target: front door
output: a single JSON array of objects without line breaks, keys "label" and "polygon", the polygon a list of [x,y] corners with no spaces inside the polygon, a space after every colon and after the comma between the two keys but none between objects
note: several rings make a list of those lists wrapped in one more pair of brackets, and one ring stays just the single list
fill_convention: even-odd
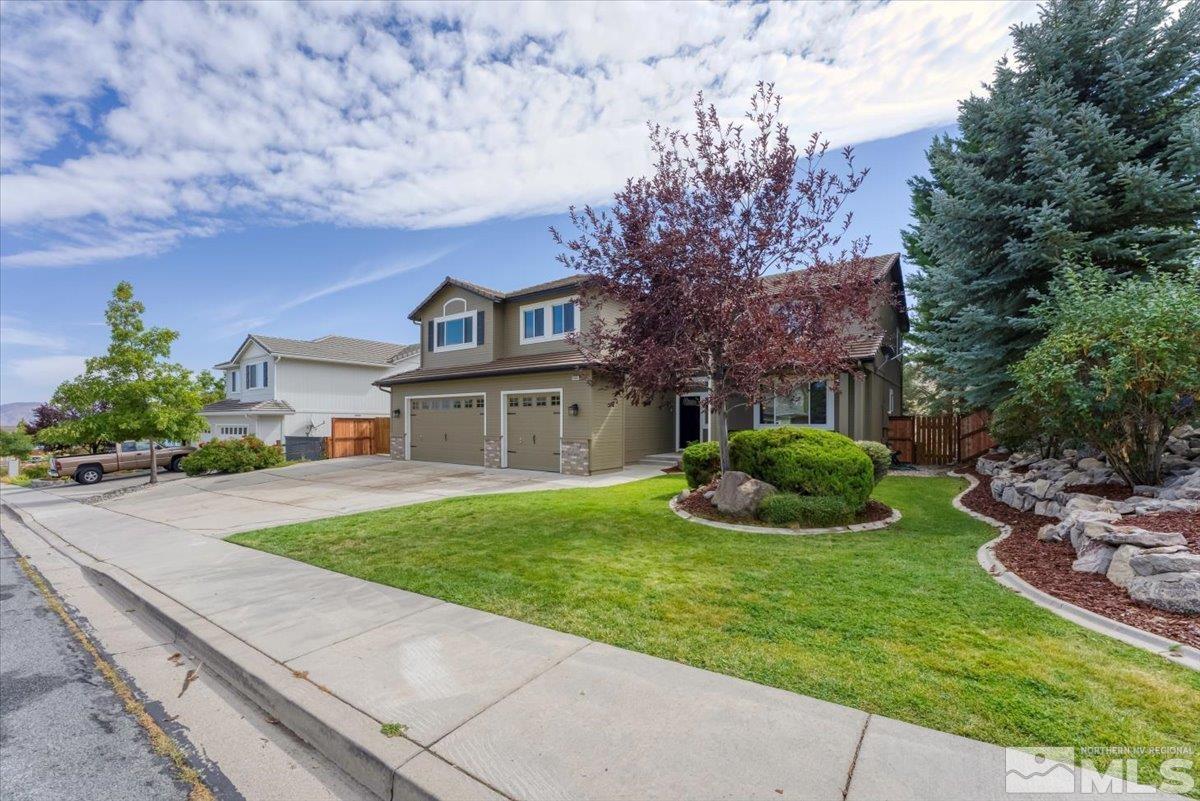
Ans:
[{"label": "front door", "polygon": [[507,467],[514,468],[556,471],[560,470],[560,441],[561,397],[558,392],[533,392],[526,394],[512,394],[506,396],[506,433]]},{"label": "front door", "polygon": [[679,411],[677,439],[677,448],[682,449],[693,443],[701,440],[701,398],[696,396],[684,396],[679,398]]}]

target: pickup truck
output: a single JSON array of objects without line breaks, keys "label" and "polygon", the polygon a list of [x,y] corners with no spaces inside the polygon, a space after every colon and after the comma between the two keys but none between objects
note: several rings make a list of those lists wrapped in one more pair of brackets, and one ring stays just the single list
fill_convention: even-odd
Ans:
[{"label": "pickup truck", "polygon": [[[119,471],[137,469],[148,469],[151,464],[150,442],[127,441],[118,444],[114,450],[103,453],[51,458],[50,476],[70,476],[78,483],[88,485],[100,482],[105,474]],[[161,444],[156,444],[154,449],[157,455],[157,466],[175,472],[180,470],[180,462],[187,455],[196,450],[194,446]]]}]

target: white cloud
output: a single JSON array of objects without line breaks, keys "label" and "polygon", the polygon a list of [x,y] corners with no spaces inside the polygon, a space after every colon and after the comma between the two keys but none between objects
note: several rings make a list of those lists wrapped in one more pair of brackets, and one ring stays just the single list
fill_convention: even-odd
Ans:
[{"label": "white cloud", "polygon": [[[321,287],[311,288],[282,301],[277,296],[265,297],[252,304],[240,304],[228,307],[218,312],[218,316],[228,318],[228,322],[218,326],[217,333],[221,336],[242,335],[253,332],[262,326],[275,320],[284,312],[315,300],[350,289],[374,283],[427,266],[435,262],[451,252],[454,248],[446,248],[426,254],[391,262],[381,267],[352,270],[349,276]],[[246,308],[253,308],[258,311],[254,315],[243,316]],[[260,313],[265,306],[272,311],[267,314]]]},{"label": "white cloud", "polygon": [[63,337],[37,330],[33,328],[23,319],[6,315],[0,315],[0,348],[6,348],[10,346],[21,346],[54,350],[65,350],[68,346],[67,340]]},{"label": "white cloud", "polygon": [[48,356],[12,359],[7,362],[8,371],[25,387],[32,397],[49,397],[61,382],[81,374],[85,368],[86,355],[54,355]]},{"label": "white cloud", "polygon": [[49,248],[7,256],[8,266],[74,264],[166,249],[199,224],[209,231],[222,218],[416,228],[467,224],[491,218],[562,210],[571,203],[604,201],[627,177],[646,168],[645,120],[686,123],[692,95],[700,88],[727,114],[739,114],[756,80],[774,81],[785,96],[785,117],[796,132],[823,131],[838,145],[890,136],[953,120],[956,102],[977,89],[1008,45],[1008,25],[1037,14],[1031,3],[743,4],[610,3],[210,4],[161,2],[131,5],[5,4],[0,7],[0,62],[6,78],[0,113],[0,218],[9,227],[34,228],[90,221],[87,237],[62,237],[52,228]]}]

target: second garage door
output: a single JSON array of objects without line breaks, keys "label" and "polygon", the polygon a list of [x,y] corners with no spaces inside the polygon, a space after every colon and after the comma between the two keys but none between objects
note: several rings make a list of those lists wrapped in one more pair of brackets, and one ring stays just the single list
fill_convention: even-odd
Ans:
[{"label": "second garage door", "polygon": [[414,460],[445,462],[483,466],[484,399],[483,395],[472,397],[446,397],[409,399],[410,458]]},{"label": "second garage door", "polygon": [[560,467],[561,398],[558,392],[535,392],[527,394],[510,394],[506,396],[506,432],[507,466],[513,468],[559,471]]}]

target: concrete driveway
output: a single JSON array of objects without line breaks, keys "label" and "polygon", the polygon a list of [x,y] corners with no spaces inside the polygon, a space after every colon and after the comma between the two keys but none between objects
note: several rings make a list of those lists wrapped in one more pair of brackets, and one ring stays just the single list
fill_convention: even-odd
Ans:
[{"label": "concrete driveway", "polygon": [[[383,455],[320,461],[244,474],[178,479],[97,502],[98,506],[143,520],[152,521],[211,536],[224,537],[240,531],[459,496],[589,486],[608,486],[659,474],[659,465],[632,465],[622,470],[595,476],[577,477],[537,471],[488,469],[436,463],[395,461]],[[106,482],[88,488],[72,485],[44,490],[76,501],[114,489]]]}]

